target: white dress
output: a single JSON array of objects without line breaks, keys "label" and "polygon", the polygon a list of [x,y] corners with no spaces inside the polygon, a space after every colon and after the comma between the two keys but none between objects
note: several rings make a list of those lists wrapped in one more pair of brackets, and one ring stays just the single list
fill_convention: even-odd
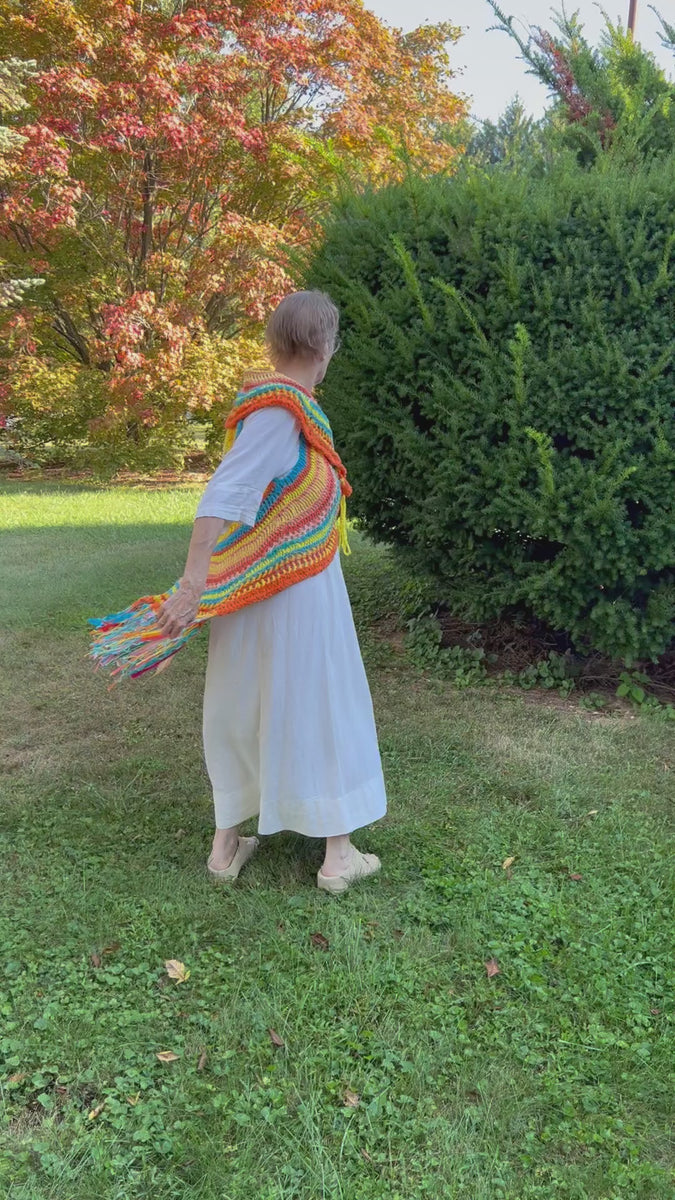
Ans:
[{"label": "white dress", "polygon": [[[211,619],[203,721],[205,757],[213,792],[217,828],[229,828],[257,814],[262,836],[288,829],[314,838],[347,834],[384,816],[386,796],[371,699],[338,555],[324,572],[232,614]],[[264,492],[272,479],[285,475],[296,463],[299,450],[299,427],[291,412],[276,406],[253,413],[246,419],[235,443],[208,484],[197,511],[197,517],[215,517],[252,526]]]}]

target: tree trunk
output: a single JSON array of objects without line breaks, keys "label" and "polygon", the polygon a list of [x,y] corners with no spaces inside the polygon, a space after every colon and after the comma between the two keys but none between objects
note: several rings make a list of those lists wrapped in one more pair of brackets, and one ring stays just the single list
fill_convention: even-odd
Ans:
[{"label": "tree trunk", "polygon": [[143,203],[143,220],[140,255],[140,264],[142,268],[152,250],[153,236],[154,203],[156,191],[156,180],[153,157],[150,151],[146,151],[143,166],[144,180],[142,193]]}]

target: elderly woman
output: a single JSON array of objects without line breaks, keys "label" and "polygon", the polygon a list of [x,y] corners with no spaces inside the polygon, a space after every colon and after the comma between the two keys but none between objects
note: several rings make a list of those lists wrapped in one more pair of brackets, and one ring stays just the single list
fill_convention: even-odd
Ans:
[{"label": "elderly woman", "polygon": [[262,836],[286,830],[326,840],[325,856],[317,877],[318,887],[337,894],[381,867],[377,857],[356,850],[349,834],[385,815],[386,796],[370,695],[337,550],[346,546],[345,497],[351,492],[325,416],[312,394],[323,379],[337,344],[339,315],[329,296],[304,291],[285,298],[268,323],[266,341],[274,372],[248,378],[229,416],[225,456],[200,500],[183,577],[166,597],[146,598],[125,612],[101,622],[94,655],[122,673],[135,675],[163,664],[205,620],[211,620],[203,719],[205,757],[213,792],[216,829],[208,869],[216,879],[235,880],[258,846],[258,839],[239,836],[238,825],[256,815]]}]

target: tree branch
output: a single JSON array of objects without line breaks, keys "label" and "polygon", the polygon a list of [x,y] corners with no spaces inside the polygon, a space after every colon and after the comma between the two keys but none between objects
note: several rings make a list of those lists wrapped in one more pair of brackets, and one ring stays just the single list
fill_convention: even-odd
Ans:
[{"label": "tree branch", "polygon": [[52,324],[54,331],[64,338],[81,363],[86,366],[92,365],[86,339],[79,332],[68,312],[56,300],[55,304],[56,314]]},{"label": "tree branch", "polygon": [[143,170],[144,180],[142,192],[143,204],[143,222],[140,252],[140,265],[142,268],[152,250],[153,238],[154,203],[157,185],[153,157],[150,151],[146,151],[144,159]]}]

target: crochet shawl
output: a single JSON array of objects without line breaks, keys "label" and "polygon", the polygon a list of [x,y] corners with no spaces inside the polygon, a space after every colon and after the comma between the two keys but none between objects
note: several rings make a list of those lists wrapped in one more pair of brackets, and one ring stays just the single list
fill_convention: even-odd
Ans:
[{"label": "crochet shawl", "polygon": [[349,554],[346,530],[346,498],[352,493],[344,467],[334,447],[329,421],[312,395],[291,379],[259,373],[247,379],[226,421],[225,453],[231,448],[247,416],[265,407],[280,406],[291,411],[300,425],[299,456],[290,474],[272,481],[265,493],[253,528],[229,524],[215,545],[209,566],[206,587],[194,622],[177,638],[166,638],[157,626],[156,617],[161,604],[178,589],[178,582],[164,594],[142,597],[124,611],[89,621],[94,628],[90,653],[95,662],[116,678],[135,677],[167,665],[169,661],[209,618],[227,614],[265,599],[326,569],[340,547]]}]

